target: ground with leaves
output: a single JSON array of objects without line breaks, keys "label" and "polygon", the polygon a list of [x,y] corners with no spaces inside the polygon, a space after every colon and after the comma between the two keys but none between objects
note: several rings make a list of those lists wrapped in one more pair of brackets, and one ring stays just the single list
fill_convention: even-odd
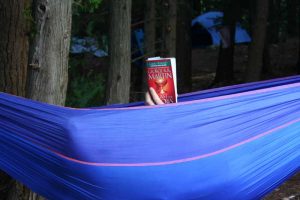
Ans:
[{"label": "ground with leaves", "polygon": [[283,183],[280,187],[276,188],[273,192],[267,195],[264,199],[265,200],[281,200],[279,199],[286,200],[300,200],[300,172],[292,177],[287,181]]}]

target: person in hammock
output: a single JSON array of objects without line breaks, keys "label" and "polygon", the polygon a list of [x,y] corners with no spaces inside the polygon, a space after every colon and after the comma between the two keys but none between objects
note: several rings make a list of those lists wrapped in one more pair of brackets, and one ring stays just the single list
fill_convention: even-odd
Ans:
[{"label": "person in hammock", "polygon": [[159,97],[155,90],[151,87],[150,86],[149,91],[148,90],[145,94],[145,104],[148,105],[160,105],[165,103],[159,98]]}]

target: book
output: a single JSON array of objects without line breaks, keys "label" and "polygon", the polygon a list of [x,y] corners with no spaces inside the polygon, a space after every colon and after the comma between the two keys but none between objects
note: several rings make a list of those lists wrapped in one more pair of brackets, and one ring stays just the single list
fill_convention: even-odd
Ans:
[{"label": "book", "polygon": [[171,58],[151,57],[153,58],[148,58],[146,61],[146,71],[148,84],[149,88],[152,87],[156,92],[161,100],[165,103],[176,103],[177,101],[177,89],[176,68],[176,60],[175,58]]}]

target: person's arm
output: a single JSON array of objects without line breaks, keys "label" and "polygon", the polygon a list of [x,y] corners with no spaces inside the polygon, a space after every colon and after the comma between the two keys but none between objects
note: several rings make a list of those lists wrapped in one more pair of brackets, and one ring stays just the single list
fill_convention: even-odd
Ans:
[{"label": "person's arm", "polygon": [[160,105],[165,103],[159,98],[159,97],[154,89],[150,87],[148,92],[146,92],[145,97],[145,104],[148,105]]}]

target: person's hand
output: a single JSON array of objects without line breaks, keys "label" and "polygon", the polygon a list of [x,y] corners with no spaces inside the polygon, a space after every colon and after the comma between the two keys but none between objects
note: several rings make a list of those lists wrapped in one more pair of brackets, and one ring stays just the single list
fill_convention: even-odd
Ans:
[{"label": "person's hand", "polygon": [[148,92],[146,92],[145,97],[145,104],[148,105],[160,105],[165,103],[160,99],[155,90],[151,87],[150,87]]}]

